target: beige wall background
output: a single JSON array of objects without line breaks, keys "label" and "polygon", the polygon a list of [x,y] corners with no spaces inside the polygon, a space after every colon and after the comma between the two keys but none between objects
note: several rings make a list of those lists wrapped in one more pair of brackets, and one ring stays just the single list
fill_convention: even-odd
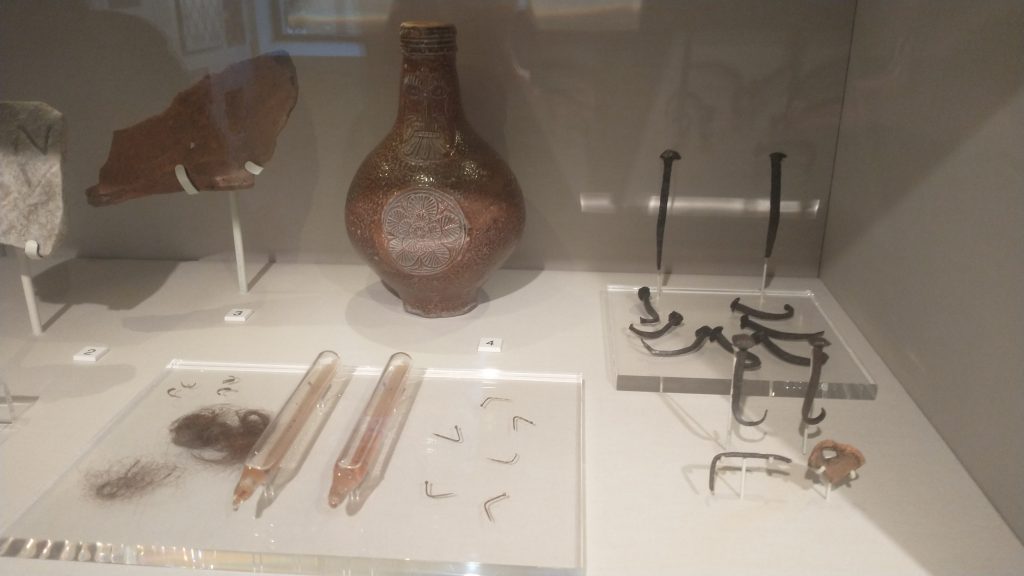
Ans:
[{"label": "beige wall background", "polygon": [[[1024,296],[1024,4],[1013,0],[978,3],[860,0],[858,4],[848,87],[843,114],[821,277],[1020,538],[1024,533],[1024,356],[1021,352]],[[942,514],[941,501],[929,513]]]},{"label": "beige wall background", "polygon": [[[391,127],[396,109],[399,66],[398,24],[405,19],[442,19],[459,27],[459,67],[466,111],[472,124],[510,162],[526,196],[528,220],[524,238],[508,267],[639,271],[653,269],[656,207],[661,178],[661,151],[674,147],[684,158],[675,165],[665,256],[669,268],[679,272],[759,274],[766,229],[770,151],[784,150],[783,196],[787,204],[773,259],[780,275],[817,276],[853,18],[854,0],[719,1],[563,0],[358,0],[308,0],[304,22],[328,23],[335,36],[282,36],[275,23],[282,2],[222,0],[5,0],[0,3],[0,98],[46,100],[66,114],[69,136],[65,177],[69,230],[66,249],[83,256],[184,259],[226,256],[232,252],[227,199],[223,194],[154,196],[100,209],[85,205],[84,190],[95,182],[114,131],[164,110],[173,96],[207,72],[269,49],[290,50],[298,70],[301,97],[256,188],[242,193],[241,212],[251,261],[275,252],[279,259],[357,263],[343,228],[342,215],[347,187],[361,159]],[[232,11],[243,13],[244,43],[232,45],[215,28]]]}]

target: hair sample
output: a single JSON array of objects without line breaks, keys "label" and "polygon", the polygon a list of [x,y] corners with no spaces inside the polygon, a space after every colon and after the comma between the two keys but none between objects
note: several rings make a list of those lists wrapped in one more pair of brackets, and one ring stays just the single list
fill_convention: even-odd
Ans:
[{"label": "hair sample", "polygon": [[244,462],[254,445],[270,422],[270,414],[260,410],[239,408],[231,405],[216,405],[201,408],[175,420],[169,428],[172,443],[176,445],[190,450],[193,457],[204,462],[227,465],[232,465]]},{"label": "hair sample", "polygon": [[113,464],[105,470],[88,472],[85,478],[89,493],[100,500],[106,501],[127,499],[140,496],[149,491],[170,480],[180,469],[174,464],[141,459],[137,458],[130,462],[124,461]]}]

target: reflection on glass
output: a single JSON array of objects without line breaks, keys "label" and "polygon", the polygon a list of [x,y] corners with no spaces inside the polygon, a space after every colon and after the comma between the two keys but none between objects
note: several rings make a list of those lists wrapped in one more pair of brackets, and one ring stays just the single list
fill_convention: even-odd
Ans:
[{"label": "reflection on glass", "polygon": [[616,31],[628,31],[638,29],[642,0],[530,0],[530,11],[540,30]]},{"label": "reflection on glass", "polygon": [[[671,199],[669,205],[669,214],[678,214],[716,216],[764,215],[770,214],[770,201],[766,198],[761,199],[753,198],[731,197],[690,196]],[[784,200],[780,204],[780,213],[813,218],[817,215],[820,205],[820,199],[803,201],[793,200],[788,201]],[[656,194],[648,198],[646,212],[650,215],[656,215],[659,208],[659,198]]]},{"label": "reflection on glass", "polygon": [[393,0],[276,0],[279,36],[283,38],[306,37],[353,38],[365,35],[369,29],[382,27],[387,23]]}]

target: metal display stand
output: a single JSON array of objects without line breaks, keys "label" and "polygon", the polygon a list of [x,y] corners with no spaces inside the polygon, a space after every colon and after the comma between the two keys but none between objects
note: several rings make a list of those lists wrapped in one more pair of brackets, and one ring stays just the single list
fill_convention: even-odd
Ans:
[{"label": "metal display stand", "polygon": [[[243,236],[238,204],[238,190],[229,190],[227,194],[229,199],[229,208],[232,227],[232,233],[239,290],[240,294],[247,294],[249,290],[245,258]],[[191,181],[184,166],[179,164],[175,166],[175,175],[183,190],[189,195],[197,195],[201,192]],[[246,171],[254,175],[258,175],[263,172],[263,167],[247,160],[244,167]]]}]

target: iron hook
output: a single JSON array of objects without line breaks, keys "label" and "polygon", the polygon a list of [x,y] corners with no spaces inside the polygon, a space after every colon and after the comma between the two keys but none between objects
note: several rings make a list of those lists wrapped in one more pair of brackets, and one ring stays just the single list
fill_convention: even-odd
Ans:
[{"label": "iron hook", "polygon": [[817,395],[820,386],[820,382],[822,367],[827,361],[829,357],[827,353],[824,352],[823,348],[830,345],[829,341],[820,337],[810,339],[812,349],[811,370],[806,392],[802,407],[802,418],[803,422],[809,425],[814,425],[818,424],[824,420],[826,416],[826,411],[822,407],[818,416],[812,417],[810,415],[814,399]]},{"label": "iron hook", "polygon": [[668,317],[667,323],[660,328],[652,331],[645,331],[637,329],[633,324],[629,324],[629,329],[643,339],[652,339],[660,337],[664,335],[673,328],[683,323],[683,315],[673,310]]},{"label": "iron hook", "polygon": [[744,329],[750,329],[756,332],[762,332],[774,338],[782,340],[807,340],[813,337],[822,337],[825,331],[820,331],[812,333],[794,333],[781,331],[769,328],[754,321],[747,315],[743,315],[740,319],[740,326]]},{"label": "iron hook", "polygon": [[787,464],[793,461],[789,458],[778,454],[747,452],[723,452],[714,456],[711,462],[709,477],[709,488],[711,493],[714,494],[714,489],[717,465],[720,459],[725,458],[737,457],[742,458],[756,458],[768,460],[770,462],[773,460],[778,460]]},{"label": "iron hook", "polygon": [[[735,355],[735,350],[732,344],[728,338],[723,335],[723,326],[719,326],[712,329],[708,337],[715,342],[723,349],[731,355]],[[744,367],[747,370],[755,370],[761,367],[762,363],[759,357],[755,354],[748,351],[744,359],[745,364]]]},{"label": "iron hook", "polygon": [[810,358],[805,357],[790,353],[779,346],[766,334],[760,331],[755,331],[753,336],[757,342],[762,345],[772,354],[781,360],[788,363],[800,366],[810,366],[811,362]]},{"label": "iron hook", "polygon": [[747,334],[737,334],[732,337],[736,350],[735,355],[732,388],[731,408],[735,420],[740,424],[744,426],[756,426],[762,423],[766,419],[767,413],[767,409],[759,420],[755,421],[749,421],[743,418],[741,405],[742,395],[742,386],[746,360],[745,356],[749,354],[748,349],[756,344],[753,338]]},{"label": "iron hook", "polygon": [[734,312],[738,311],[745,315],[765,320],[784,320],[793,317],[795,312],[794,308],[789,304],[784,304],[784,308],[785,312],[779,313],[774,313],[758,310],[740,303],[740,298],[736,297],[730,304],[730,309]]},{"label": "iron hook", "polygon": [[655,356],[674,356],[686,354],[698,350],[703,347],[704,343],[710,335],[713,330],[707,325],[699,327],[695,332],[695,340],[691,345],[681,348],[673,350],[661,350],[651,347],[643,338],[641,342],[647,351]]}]

